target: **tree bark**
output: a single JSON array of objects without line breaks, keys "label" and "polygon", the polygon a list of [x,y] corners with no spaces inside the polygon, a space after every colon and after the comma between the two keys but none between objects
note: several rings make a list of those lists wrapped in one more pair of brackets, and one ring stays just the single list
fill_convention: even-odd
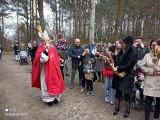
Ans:
[{"label": "tree bark", "polygon": [[118,0],[117,5],[117,9],[116,13],[117,11],[116,20],[115,27],[114,36],[113,40],[115,41],[118,40],[119,30],[120,25],[122,24],[123,12],[123,4],[124,0]]},{"label": "tree bark", "polygon": [[31,30],[32,24],[32,0],[30,0],[30,41],[32,41],[32,28]]},{"label": "tree bark", "polygon": [[89,37],[90,43],[95,40],[93,39],[95,38],[94,35],[94,31],[95,17],[95,0],[91,0],[91,5],[90,18],[90,26]]},{"label": "tree bark", "polygon": [[18,18],[19,14],[19,2],[18,0],[17,11],[17,38],[18,42],[20,42],[19,37],[19,22]]},{"label": "tree bark", "polygon": [[58,15],[57,4],[56,0],[55,1],[55,7],[56,13],[55,11],[56,17],[56,35],[58,35]]},{"label": "tree bark", "polygon": [[74,20],[75,18],[74,23],[74,30],[75,38],[77,38],[78,37],[77,32],[77,26],[78,28],[77,19],[77,0],[74,0]]},{"label": "tree bark", "polygon": [[34,0],[32,0],[32,28],[31,26],[32,32],[32,41],[34,38]]},{"label": "tree bark", "polygon": [[29,1],[25,0],[25,5],[26,3],[25,9],[27,17],[26,16],[27,22],[26,21],[27,30],[27,38],[28,42],[30,42],[29,35],[29,23],[28,10],[28,2]]},{"label": "tree bark", "polygon": [[46,30],[45,29],[45,24],[43,23],[45,23],[44,19],[43,6],[43,0],[38,0],[38,10],[40,18],[40,24],[42,28],[42,31]]},{"label": "tree bark", "polygon": [[79,24],[79,38],[82,39],[82,13],[83,15],[82,8],[82,0],[80,0],[80,11]]}]

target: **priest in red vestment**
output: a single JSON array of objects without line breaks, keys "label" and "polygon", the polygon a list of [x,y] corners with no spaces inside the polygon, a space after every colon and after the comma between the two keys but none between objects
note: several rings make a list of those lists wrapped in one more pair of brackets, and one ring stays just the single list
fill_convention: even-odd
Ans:
[{"label": "priest in red vestment", "polygon": [[52,107],[54,103],[57,104],[60,100],[61,94],[64,92],[65,88],[64,80],[62,75],[60,67],[60,63],[64,61],[64,60],[59,57],[55,46],[51,44],[50,38],[48,36],[47,31],[44,31],[44,33],[38,33],[39,35],[42,39],[42,43],[39,47],[36,53],[32,68],[32,87],[36,87],[41,89],[42,97],[42,101],[46,102],[48,106]]}]

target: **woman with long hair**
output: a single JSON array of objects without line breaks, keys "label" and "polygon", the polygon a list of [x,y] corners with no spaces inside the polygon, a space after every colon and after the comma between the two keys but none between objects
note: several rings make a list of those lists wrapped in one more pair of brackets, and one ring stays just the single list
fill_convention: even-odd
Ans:
[{"label": "woman with long hair", "polygon": [[143,94],[146,96],[145,101],[145,120],[150,120],[150,118],[151,104],[154,98],[156,99],[156,102],[154,114],[154,119],[157,120],[159,119],[160,109],[160,39],[155,40],[157,41],[153,40],[150,43],[150,49],[151,49],[150,53],[147,53],[142,60],[138,61],[137,66],[137,68],[140,68],[145,74],[144,90]]}]

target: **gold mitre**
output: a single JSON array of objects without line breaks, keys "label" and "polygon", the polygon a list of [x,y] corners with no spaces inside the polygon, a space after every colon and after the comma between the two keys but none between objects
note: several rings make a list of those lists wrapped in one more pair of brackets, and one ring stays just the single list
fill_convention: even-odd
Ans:
[{"label": "gold mitre", "polygon": [[43,33],[42,30],[42,29],[40,25],[37,25],[35,28],[37,29],[39,37],[41,37],[43,39],[49,39],[49,38],[48,34],[46,30],[45,29]]},{"label": "gold mitre", "polygon": [[40,25],[38,25],[34,28],[38,30],[37,31],[41,33],[42,35],[42,29]]}]

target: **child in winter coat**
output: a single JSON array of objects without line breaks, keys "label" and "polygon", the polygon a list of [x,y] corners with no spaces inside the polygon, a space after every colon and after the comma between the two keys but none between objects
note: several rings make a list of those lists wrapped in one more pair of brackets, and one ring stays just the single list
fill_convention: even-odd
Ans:
[{"label": "child in winter coat", "polygon": [[92,97],[94,95],[93,90],[93,83],[94,73],[96,72],[94,64],[95,60],[94,58],[90,58],[88,62],[89,63],[85,65],[83,70],[86,82],[87,94],[88,97],[91,93]]}]

